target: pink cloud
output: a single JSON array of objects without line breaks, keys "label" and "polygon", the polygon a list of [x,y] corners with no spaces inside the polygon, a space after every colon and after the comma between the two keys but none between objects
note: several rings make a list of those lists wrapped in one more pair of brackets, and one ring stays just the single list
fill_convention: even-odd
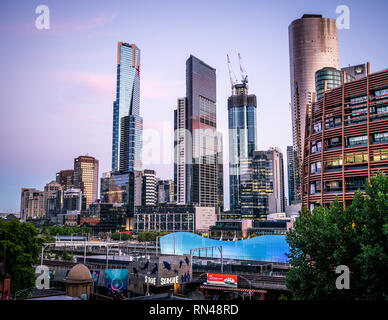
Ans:
[{"label": "pink cloud", "polygon": [[28,23],[11,24],[5,25],[0,25],[0,32],[6,32],[15,33],[27,35],[38,34],[42,33],[54,35],[65,33],[81,31],[88,31],[98,27],[106,24],[112,21],[118,16],[118,12],[99,12],[93,16],[85,18],[76,19],[70,20],[63,20],[56,18],[52,14],[50,17],[50,29],[46,30],[40,30],[36,29],[35,24],[35,20],[33,19]]},{"label": "pink cloud", "polygon": [[73,86],[81,87],[85,89],[89,90],[94,93],[108,93],[114,96],[115,84],[115,78],[114,74],[102,74],[92,73],[85,71],[62,71],[55,74],[50,75],[50,79],[60,81]]}]

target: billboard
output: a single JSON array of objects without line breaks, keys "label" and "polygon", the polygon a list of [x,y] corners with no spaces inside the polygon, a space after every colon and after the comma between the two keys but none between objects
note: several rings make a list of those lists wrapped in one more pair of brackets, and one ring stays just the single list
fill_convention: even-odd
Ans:
[{"label": "billboard", "polygon": [[110,291],[114,291],[114,292],[127,290],[128,273],[128,269],[105,269],[105,285],[109,292]]},{"label": "billboard", "polygon": [[237,279],[237,275],[218,274],[214,274],[208,273],[207,276],[207,283],[210,285],[222,286],[227,287],[237,288],[237,283],[238,283]]}]

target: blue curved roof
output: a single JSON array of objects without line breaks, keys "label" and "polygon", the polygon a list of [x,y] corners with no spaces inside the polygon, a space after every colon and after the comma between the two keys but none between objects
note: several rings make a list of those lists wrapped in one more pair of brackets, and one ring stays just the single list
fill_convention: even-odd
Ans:
[{"label": "blue curved roof", "polygon": [[[229,259],[261,261],[287,263],[288,261],[289,246],[284,235],[268,235],[258,236],[250,239],[233,241],[222,241],[206,238],[193,233],[183,232],[178,232],[166,235],[160,238],[160,246],[162,254],[172,254],[181,255],[190,254],[190,249],[218,246],[222,246],[223,257]],[[213,256],[219,258],[220,254],[218,250],[213,250]],[[205,257],[205,250],[203,250],[200,255]],[[208,255],[210,258],[211,254],[208,250]],[[174,242],[175,244],[175,253],[174,250]]]}]

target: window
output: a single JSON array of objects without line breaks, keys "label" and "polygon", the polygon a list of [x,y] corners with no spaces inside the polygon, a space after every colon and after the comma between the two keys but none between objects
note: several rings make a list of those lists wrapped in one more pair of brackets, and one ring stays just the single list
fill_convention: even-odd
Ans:
[{"label": "window", "polygon": [[313,132],[316,133],[321,132],[322,130],[322,123],[320,122],[313,125]]},{"label": "window", "polygon": [[373,151],[372,157],[372,161],[377,161],[388,160],[388,149],[383,149],[379,150]]},{"label": "window", "polygon": [[345,157],[345,163],[348,164],[357,163],[368,162],[368,157],[367,153],[352,153],[350,154],[346,154]]},{"label": "window", "polygon": [[311,174],[313,174],[320,173],[321,171],[321,162],[314,162],[316,163],[312,163],[311,166]]},{"label": "window", "polygon": [[341,147],[342,145],[341,137],[333,137],[335,138],[330,138],[325,140],[325,147],[328,149]]},{"label": "window", "polygon": [[321,152],[322,148],[322,142],[320,141],[316,141],[312,142],[312,153],[314,153]]},{"label": "window", "polygon": [[377,133],[372,135],[372,143],[383,143],[388,142],[388,132],[383,132],[385,133]]},{"label": "window", "polygon": [[321,193],[321,181],[315,181],[310,184],[310,194]]},{"label": "window", "polygon": [[367,144],[367,136],[365,135],[361,136],[351,137],[346,138],[347,143],[345,144],[349,147],[350,146],[364,145]]},{"label": "window", "polygon": [[363,190],[365,182],[366,182],[367,178],[368,177],[353,177],[349,178],[346,178],[345,183],[346,187],[346,191],[355,191],[359,189]]},{"label": "window", "polygon": [[325,192],[341,192],[342,190],[342,181],[340,180],[336,181],[326,181],[324,182],[325,188]]},{"label": "window", "polygon": [[341,118],[337,117],[337,118],[332,117],[325,119],[325,128],[328,129],[339,127],[341,126],[341,122],[342,122]]},{"label": "window", "polygon": [[336,159],[338,160],[334,160],[325,162],[325,170],[333,170],[337,169],[342,168],[342,159]]}]

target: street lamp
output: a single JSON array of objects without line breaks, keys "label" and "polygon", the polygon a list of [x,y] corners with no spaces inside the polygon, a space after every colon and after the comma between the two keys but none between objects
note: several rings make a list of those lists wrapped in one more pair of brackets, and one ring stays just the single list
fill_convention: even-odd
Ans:
[{"label": "street lamp", "polygon": [[251,281],[246,278],[243,276],[239,275],[239,277],[245,280],[249,283],[250,287],[250,301],[252,297],[252,286]]}]

